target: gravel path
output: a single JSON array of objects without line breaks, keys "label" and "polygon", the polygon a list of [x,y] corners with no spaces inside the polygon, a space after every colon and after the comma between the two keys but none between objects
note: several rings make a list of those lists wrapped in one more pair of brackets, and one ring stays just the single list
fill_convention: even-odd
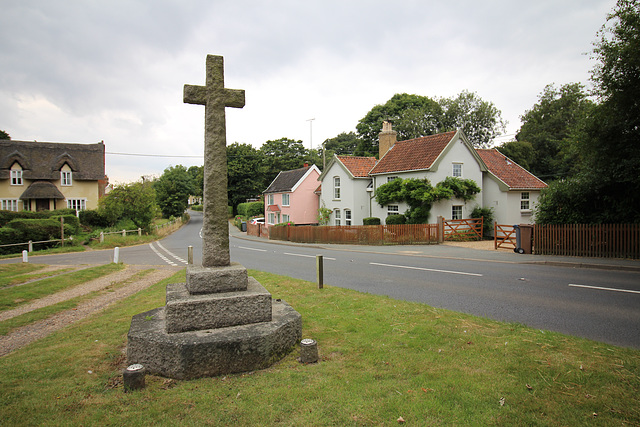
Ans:
[{"label": "gravel path", "polygon": [[92,292],[102,290],[114,285],[123,284],[111,292],[107,292],[89,300],[82,302],[74,309],[64,311],[42,320],[16,329],[6,336],[0,336],[0,357],[52,333],[77,321],[87,317],[101,310],[114,303],[138,292],[176,273],[181,268],[167,267],[156,268],[150,273],[145,275],[141,278],[134,279],[133,276],[139,272],[150,268],[146,266],[126,266],[125,269],[58,293],[42,298],[24,306],[15,309],[0,313],[0,321],[8,319],[42,307],[51,305]]}]

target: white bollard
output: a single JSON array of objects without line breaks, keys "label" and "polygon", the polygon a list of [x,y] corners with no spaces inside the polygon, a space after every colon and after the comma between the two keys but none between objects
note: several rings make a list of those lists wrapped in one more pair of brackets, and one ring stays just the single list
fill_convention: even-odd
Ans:
[{"label": "white bollard", "polygon": [[27,250],[23,250],[22,253],[22,262],[24,263],[28,263],[28,252]]},{"label": "white bollard", "polygon": [[117,264],[119,263],[119,247],[115,247],[114,250],[114,255],[113,262]]}]

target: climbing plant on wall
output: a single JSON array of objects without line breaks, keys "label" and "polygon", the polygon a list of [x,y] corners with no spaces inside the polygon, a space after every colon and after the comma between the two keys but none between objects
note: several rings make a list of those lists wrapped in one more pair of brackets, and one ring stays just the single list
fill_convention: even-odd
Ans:
[{"label": "climbing plant on wall", "polygon": [[408,223],[416,224],[428,222],[431,209],[434,203],[443,200],[449,200],[455,198],[467,201],[471,200],[482,190],[473,180],[454,177],[448,177],[433,187],[428,179],[419,179],[415,178],[405,179],[399,178],[378,187],[376,194],[376,202],[382,206],[392,203],[406,202],[410,208],[404,214]]}]

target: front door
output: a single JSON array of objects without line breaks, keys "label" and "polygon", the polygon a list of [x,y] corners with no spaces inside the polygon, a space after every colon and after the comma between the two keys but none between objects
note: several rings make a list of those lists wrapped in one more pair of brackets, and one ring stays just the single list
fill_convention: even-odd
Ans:
[{"label": "front door", "polygon": [[49,199],[36,199],[36,211],[38,211],[49,210],[50,206],[50,202]]}]

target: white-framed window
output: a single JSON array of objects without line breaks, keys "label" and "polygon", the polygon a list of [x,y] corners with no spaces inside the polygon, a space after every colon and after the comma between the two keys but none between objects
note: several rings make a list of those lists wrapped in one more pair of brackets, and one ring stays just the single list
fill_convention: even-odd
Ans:
[{"label": "white-framed window", "polygon": [[271,212],[272,213],[268,213],[268,224],[272,225],[275,224],[275,214]]},{"label": "white-framed window", "polygon": [[521,195],[520,209],[523,211],[529,211],[530,209],[530,193],[528,192],[522,192]]},{"label": "white-framed window", "polygon": [[341,196],[340,190],[341,182],[340,177],[337,176],[333,178],[334,186],[334,199],[336,200],[340,200]]},{"label": "white-framed window", "polygon": [[17,211],[18,211],[18,199],[0,199],[0,210]]},{"label": "white-framed window", "polygon": [[64,186],[71,186],[72,184],[72,171],[61,171],[61,185]]},{"label": "white-framed window", "polygon": [[461,163],[453,163],[452,166],[452,176],[462,178],[463,174],[463,164]]},{"label": "white-framed window", "polygon": [[12,169],[11,172],[11,185],[23,185],[23,180],[22,175],[23,171],[20,169]]},{"label": "white-framed window", "polygon": [[86,209],[86,198],[73,198],[71,199],[67,199],[67,208],[76,210],[76,212],[78,212]]},{"label": "white-framed window", "polygon": [[274,205],[274,196],[273,194],[269,194],[267,197],[267,204],[270,205]]},{"label": "white-framed window", "polygon": [[282,194],[282,205],[285,206],[289,206],[290,204],[290,194]]},{"label": "white-framed window", "polygon": [[399,178],[398,176],[391,176],[387,177],[387,183],[391,182]]},{"label": "white-framed window", "polygon": [[347,209],[345,209],[344,212],[345,221],[345,225],[349,226],[352,225],[352,221],[351,210]]},{"label": "white-framed window", "polygon": [[289,222],[290,220],[290,218],[288,214],[283,214],[282,217],[282,222],[285,223]]},{"label": "white-framed window", "polygon": [[399,215],[399,206],[397,205],[389,205],[387,206],[388,210],[388,215]]},{"label": "white-framed window", "polygon": [[341,224],[341,212],[339,209],[335,209],[334,212],[334,223],[336,226],[340,226]]},{"label": "white-framed window", "polygon": [[452,206],[452,219],[454,220],[458,220],[463,219],[463,209],[462,205],[456,205]]}]

